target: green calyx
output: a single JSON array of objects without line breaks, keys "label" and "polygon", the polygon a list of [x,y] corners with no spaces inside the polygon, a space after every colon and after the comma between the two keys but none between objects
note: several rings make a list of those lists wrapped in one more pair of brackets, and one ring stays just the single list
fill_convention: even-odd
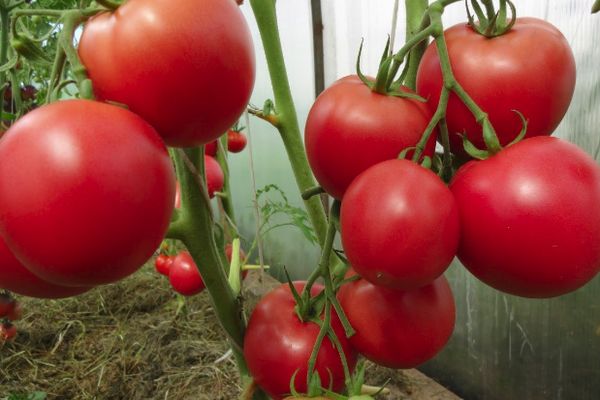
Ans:
[{"label": "green calyx", "polygon": [[38,43],[31,38],[23,35],[17,35],[10,40],[10,44],[17,53],[24,58],[33,63],[45,65],[50,65],[52,62],[52,58],[50,58]]},{"label": "green calyx", "polygon": [[[485,7],[486,11],[484,12],[477,0],[465,0],[465,4],[467,12],[470,27],[481,35],[491,38],[506,34],[514,25],[516,21],[516,8],[511,0],[500,0],[499,10],[495,11],[492,0],[481,0]],[[477,23],[470,11],[469,2],[471,4],[478,19]],[[511,12],[510,18],[508,20],[507,5]]]},{"label": "green calyx", "polygon": [[479,149],[468,139],[466,134],[461,135],[464,149],[470,156],[476,159],[484,160],[503,150],[505,148],[513,145],[521,141],[525,136],[527,132],[528,122],[521,112],[515,110],[511,110],[518,115],[521,121],[522,128],[517,137],[504,147],[501,145],[495,132],[490,122],[487,118],[482,122],[483,138],[486,146],[486,150]]}]

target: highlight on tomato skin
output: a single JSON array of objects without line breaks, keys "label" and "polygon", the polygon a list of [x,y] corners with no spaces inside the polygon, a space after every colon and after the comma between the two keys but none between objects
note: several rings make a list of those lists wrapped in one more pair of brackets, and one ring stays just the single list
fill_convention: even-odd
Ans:
[{"label": "highlight on tomato skin", "polygon": [[524,140],[483,161],[471,161],[459,170],[449,186],[459,208],[461,236],[457,257],[471,273],[484,283],[500,291],[523,297],[542,298],[558,296],[577,290],[596,276],[600,269],[600,168],[592,157],[572,143],[553,137],[540,136]]}]

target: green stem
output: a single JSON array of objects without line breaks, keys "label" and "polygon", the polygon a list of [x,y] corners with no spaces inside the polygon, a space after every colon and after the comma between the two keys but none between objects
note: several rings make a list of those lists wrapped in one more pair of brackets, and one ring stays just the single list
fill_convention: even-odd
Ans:
[{"label": "green stem", "polygon": [[121,3],[122,2],[110,0],[96,0],[97,3],[110,10],[115,10],[120,7]]},{"label": "green stem", "polygon": [[310,356],[308,361],[307,376],[307,386],[310,386],[311,378],[314,372],[315,367],[318,354],[322,345],[322,343],[328,332],[330,328],[331,322],[331,306],[327,300],[325,303],[325,314],[324,319],[320,325],[320,330],[314,345]]},{"label": "green stem", "polygon": [[[388,87],[391,85],[400,66],[404,61],[407,55],[422,42],[427,43],[426,39],[433,34],[434,28],[429,25],[426,29],[422,30],[408,40],[405,44],[393,57],[393,63],[388,76]],[[408,82],[408,75],[405,75],[405,84],[414,90],[416,83],[413,84],[413,86],[409,86],[410,82]],[[409,59],[409,69],[412,62]],[[416,79],[416,70],[415,72],[415,81]],[[411,72],[407,70],[407,74]],[[412,59],[412,52],[410,57]]]},{"label": "green stem", "polygon": [[64,13],[62,20],[63,26],[59,39],[60,46],[62,47],[70,64],[74,76],[78,83],[80,98],[94,100],[95,98],[93,91],[92,83],[88,76],[85,66],[82,64],[76,49],[73,44],[73,38],[75,31],[80,24],[90,17],[84,14],[81,10],[71,10]]},{"label": "green stem", "polygon": [[203,280],[208,290],[213,303],[213,307],[221,324],[227,335],[238,364],[242,377],[249,375],[242,353],[245,324],[242,311],[241,303],[229,285],[228,279],[225,273],[225,269],[221,262],[213,235],[213,221],[212,212],[205,188],[198,183],[200,172],[192,169],[192,165],[203,165],[196,162],[203,159],[203,154],[199,148],[172,152],[181,192],[181,212],[176,223],[179,227],[179,237],[184,243],[199,268]]},{"label": "green stem", "polygon": [[[406,37],[407,41],[419,34],[422,19],[426,12],[429,1],[427,0],[407,0],[405,1],[407,29],[406,30]],[[416,79],[418,67],[422,57],[428,45],[428,40],[420,40],[417,45],[414,46],[410,52],[408,71],[405,80],[405,85],[414,90],[416,89]]]},{"label": "green stem", "polygon": [[[278,113],[278,119],[277,128],[283,140],[298,187],[301,193],[316,185],[305,152],[294,103],[292,97],[284,61],[278,27],[274,0],[251,0],[250,3],[256,19],[260,33],[266,57],[274,94],[275,106]],[[304,201],[312,225],[321,244],[325,243],[326,229],[327,223],[324,208],[319,197],[316,196]]]},{"label": "green stem", "polygon": [[483,3],[486,9],[486,12],[488,20],[490,21],[494,18],[495,14],[494,5],[492,0],[482,0]]},{"label": "green stem", "polygon": [[60,92],[59,86],[64,69],[66,61],[66,55],[62,46],[58,45],[56,51],[55,58],[53,64],[49,81],[48,86],[48,91],[46,97],[46,104],[56,100],[59,96]]},{"label": "green stem", "polygon": [[[6,7],[3,0],[0,9],[0,65],[4,65],[8,59],[9,38],[9,34],[10,20],[9,11]],[[0,99],[4,98],[6,75],[5,73],[0,73]],[[4,120],[3,115],[4,111],[2,106],[0,106],[0,122]]]},{"label": "green stem", "polygon": [[217,160],[220,165],[224,175],[224,183],[222,191],[226,195],[220,199],[224,211],[230,221],[235,221],[235,216],[230,181],[230,173],[227,156],[227,136],[226,134],[217,140],[219,140],[217,154]]}]

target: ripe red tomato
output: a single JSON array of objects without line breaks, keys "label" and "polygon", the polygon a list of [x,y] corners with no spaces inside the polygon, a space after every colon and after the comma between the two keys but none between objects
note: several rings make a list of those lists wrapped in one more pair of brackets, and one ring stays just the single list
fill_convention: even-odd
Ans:
[{"label": "ripe red tomato", "polygon": [[99,14],[86,23],[79,44],[79,54],[93,82],[96,95],[100,99],[123,103],[155,127],[167,144],[172,146],[189,147],[210,142],[226,132],[244,111],[253,88],[255,73],[254,50],[250,31],[242,13],[234,1],[212,0],[179,0],[176,7],[171,0],[129,0],[114,12]]},{"label": "ripe red tomato", "polygon": [[214,157],[216,157],[218,148],[217,140],[215,140],[210,142],[205,145],[205,154]]},{"label": "ripe red tomato", "polygon": [[207,187],[208,193],[210,198],[214,197],[215,193],[222,190],[224,183],[224,175],[219,163],[216,159],[210,156],[205,155],[205,171]]},{"label": "ripe red tomato", "polygon": [[242,151],[246,147],[247,143],[247,139],[244,133],[237,131],[233,130],[229,130],[227,134],[228,136],[228,141],[227,143],[228,147],[228,151],[234,153],[238,153]]},{"label": "ripe red tomato", "polygon": [[63,286],[92,286],[116,281],[134,272],[149,259],[162,240],[168,227],[174,203],[175,179],[172,164],[164,144],[151,126],[134,113],[116,106],[85,100],[67,100],[43,106],[27,114],[12,126],[0,142],[0,231],[11,251],[32,273],[49,282]]},{"label": "ripe red tomato", "polygon": [[373,362],[391,368],[413,368],[432,358],[445,346],[453,331],[455,323],[455,305],[451,289],[443,274],[431,284],[411,291],[393,290],[374,285],[362,278],[342,286],[338,294],[340,302],[356,334],[350,338],[351,345],[360,353]]},{"label": "ripe red tomato", "polygon": [[[280,400],[290,394],[290,383],[295,372],[295,388],[300,393],[305,393],[307,389],[306,381],[308,361],[320,329],[318,325],[312,322],[301,322],[294,309],[296,304],[288,285],[284,284],[273,290],[263,297],[254,310],[249,321],[244,341],[244,355],[251,373],[257,384],[276,400]],[[315,369],[319,374],[323,387],[331,386],[335,392],[344,387],[344,374],[339,354],[327,336],[323,342],[318,355]],[[341,343],[350,368],[354,368],[356,361],[355,353],[351,349],[342,327],[332,311],[332,326]],[[315,296],[324,289],[321,285],[314,285],[311,290],[311,295]],[[306,282],[293,282],[299,293],[304,287]]]},{"label": "ripe red tomato", "polygon": [[473,274],[488,285],[505,292],[526,297],[552,297],[573,291],[592,279],[600,269],[600,169],[592,158],[576,146],[560,139],[549,137],[534,137],[509,147],[485,161],[467,163],[457,173],[450,186],[457,203],[460,216],[461,236],[458,257]]},{"label": "ripe red tomato", "polygon": [[14,301],[10,295],[6,293],[0,293],[0,319],[5,317],[9,314],[12,309],[14,305]]},{"label": "ripe red tomato", "polygon": [[[506,145],[516,137],[521,129],[521,119],[511,110],[519,110],[529,122],[527,136],[550,135],[557,127],[567,110],[574,92],[576,71],[574,57],[567,41],[558,29],[546,21],[534,18],[518,18],[514,26],[507,34],[491,39],[477,33],[465,23],[456,25],[446,30],[445,35],[452,67],[457,80],[484,111],[488,113],[491,121],[498,134],[501,144]],[[453,151],[464,155],[460,134],[466,133],[468,138],[479,148],[485,148],[480,127],[472,115],[453,93],[449,101],[446,117]],[[437,108],[442,86],[442,78],[436,44],[432,44],[426,51],[419,67],[417,79],[417,90],[419,94],[429,99],[428,105],[433,109]]]},{"label": "ripe red tomato", "polygon": [[10,341],[14,339],[16,337],[17,333],[16,326],[9,322],[5,322],[0,324],[0,343],[6,341]]},{"label": "ripe red tomato", "polygon": [[174,290],[179,293],[186,296],[191,296],[200,293],[205,287],[205,286],[194,260],[188,252],[180,252],[174,259],[170,267],[169,276],[169,280]]},{"label": "ripe red tomato", "polygon": [[438,176],[431,171],[411,161],[395,159],[382,162],[366,170],[353,181],[343,199],[341,209],[341,236],[346,255],[354,269],[364,278],[375,284],[405,290],[417,288],[431,283],[446,270],[456,253],[459,237],[458,214],[457,207],[451,193]]},{"label": "ripe red tomato", "polygon": [[[403,149],[417,145],[431,117],[426,105],[415,100],[383,95],[373,92],[356,76],[348,76],[337,81],[319,96],[310,110],[306,124],[305,135],[306,151],[311,168],[321,186],[333,197],[341,199],[346,189],[354,178],[369,167],[382,161],[396,158]],[[429,156],[433,155],[436,135],[432,135],[425,152]]]},{"label": "ripe red tomato", "polygon": [[163,254],[159,254],[156,258],[154,263],[156,271],[160,274],[165,276],[169,276],[170,268],[174,260],[174,257],[167,255]]},{"label": "ripe red tomato", "polygon": [[[20,295],[31,297],[51,299],[69,297],[81,294],[93,288],[91,287],[70,287],[57,285],[47,282],[31,272],[16,258],[8,248],[3,240],[0,237],[0,288],[5,289]],[[0,317],[7,315],[12,307],[5,313],[1,312],[2,308],[2,298],[0,294]]]}]

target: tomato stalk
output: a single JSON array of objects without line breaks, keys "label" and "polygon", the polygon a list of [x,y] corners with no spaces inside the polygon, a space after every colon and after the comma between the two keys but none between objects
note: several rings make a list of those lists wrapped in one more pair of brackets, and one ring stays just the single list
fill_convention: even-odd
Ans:
[{"label": "tomato stalk", "polygon": [[[406,20],[407,25],[406,30],[406,37],[407,43],[420,33],[421,20],[427,9],[428,5],[428,0],[405,0]],[[413,90],[416,90],[416,80],[417,70],[421,59],[429,42],[426,39],[417,41],[410,51],[408,58],[408,65],[407,74],[404,80],[404,84]]]},{"label": "tomato stalk", "polygon": [[[9,10],[3,0],[0,4],[0,65],[4,65],[8,59],[9,37],[9,18],[10,20]],[[4,97],[6,77],[5,73],[0,73],[0,98],[3,99]],[[3,114],[4,112],[3,107],[0,107],[0,121],[4,121]]]},{"label": "tomato stalk", "polygon": [[121,3],[122,2],[110,0],[96,0],[96,4],[97,3],[106,8],[110,10],[115,10],[120,7]]}]

